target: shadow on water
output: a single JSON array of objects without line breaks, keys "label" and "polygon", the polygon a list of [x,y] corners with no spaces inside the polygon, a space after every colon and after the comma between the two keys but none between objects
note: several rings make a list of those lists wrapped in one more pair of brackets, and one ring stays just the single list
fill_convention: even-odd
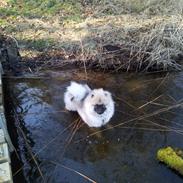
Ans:
[{"label": "shadow on water", "polygon": [[[112,92],[115,101],[116,109],[115,115],[108,125],[99,129],[90,129],[84,124],[79,129],[74,131],[77,127],[76,120],[79,116],[75,113],[70,113],[64,110],[63,95],[64,91],[70,80],[85,81],[85,73],[77,70],[70,71],[47,71],[45,79],[4,79],[5,106],[9,129],[11,137],[19,155],[19,160],[14,153],[12,157],[14,183],[25,182],[76,183],[92,182],[89,178],[101,183],[125,183],[129,182],[138,183],[145,182],[152,183],[156,182],[177,183],[182,182],[182,178],[174,172],[159,164],[156,158],[156,152],[158,148],[169,145],[176,147],[183,148],[183,142],[182,138],[183,132],[183,109],[180,107],[176,107],[170,110],[166,110],[170,106],[175,106],[183,97],[183,73],[173,74],[150,74],[146,75],[120,74],[109,74],[88,72],[88,79],[87,83],[92,87],[102,87]],[[165,110],[161,111],[163,107]]]}]

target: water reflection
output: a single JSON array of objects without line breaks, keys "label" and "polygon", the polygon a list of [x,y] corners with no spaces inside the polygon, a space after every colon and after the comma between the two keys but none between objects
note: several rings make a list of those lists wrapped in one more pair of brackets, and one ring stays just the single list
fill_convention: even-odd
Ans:
[{"label": "water reflection", "polygon": [[[182,182],[181,177],[160,164],[156,161],[156,152],[158,148],[169,145],[177,147],[183,148],[182,134],[183,136],[182,108],[175,108],[175,109],[146,117],[145,116],[154,112],[175,104],[183,97],[183,88],[182,83],[183,77],[183,73],[176,74],[152,75],[114,74],[109,74],[88,72],[88,84],[92,87],[103,87],[113,93],[116,104],[116,111],[114,116],[109,125],[100,129],[90,129],[85,125],[78,129],[70,142],[75,124],[71,123],[79,117],[76,113],[70,113],[64,110],[63,97],[63,93],[70,80],[85,81],[85,74],[81,71],[74,70],[69,72],[65,71],[55,72],[51,71],[47,72],[49,79],[5,80],[8,85],[8,89],[6,89],[6,100],[13,100],[12,104],[6,106],[6,112],[7,116],[12,116],[13,123],[10,129],[11,137],[15,134],[14,129],[17,129],[17,133],[18,140],[15,144],[20,155],[23,166],[23,173],[27,182],[43,182],[43,178],[39,175],[41,171],[46,182],[54,183],[67,182],[71,183],[76,182],[80,183],[89,181],[76,173],[65,168],[62,165],[72,168],[98,182],[112,183],[123,183],[131,182],[136,183],[147,182],[152,183],[156,182],[177,183]],[[27,148],[27,144],[30,146],[32,153],[36,155],[36,158],[39,168],[33,160]],[[26,138],[26,143],[20,130],[20,127],[24,133]],[[14,167],[14,173],[22,166]],[[13,177],[19,177],[18,173]],[[144,118],[137,118],[144,115]],[[12,141],[17,141],[14,137]]]}]

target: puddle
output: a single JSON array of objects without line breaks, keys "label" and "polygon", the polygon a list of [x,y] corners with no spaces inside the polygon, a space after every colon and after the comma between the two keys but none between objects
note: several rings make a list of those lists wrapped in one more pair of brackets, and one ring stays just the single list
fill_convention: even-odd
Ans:
[{"label": "puddle", "polygon": [[[85,125],[81,126],[71,139],[74,129],[74,121],[78,118],[77,114],[64,111],[63,95],[64,91],[70,80],[85,81],[85,75],[83,71],[71,70],[68,71],[47,71],[47,78],[21,79],[4,79],[5,106],[9,129],[11,137],[19,155],[19,161],[14,153],[12,157],[13,173],[15,183],[22,182],[41,182],[58,183],[76,183],[92,182],[88,179],[83,177],[76,172],[78,172],[99,183],[140,183],[145,182],[152,183],[156,182],[177,183],[181,183],[183,179],[178,175],[156,160],[156,151],[160,148],[169,145],[175,147],[183,148],[183,110],[181,107],[162,112],[161,109],[174,105],[183,98],[183,73],[173,74],[150,74],[146,75],[122,74],[106,74],[102,73],[88,72],[88,82],[89,86],[97,88],[102,87],[112,92],[115,101],[116,109],[115,115],[107,126],[99,129],[90,129]],[[36,162],[32,159],[33,155]]]}]

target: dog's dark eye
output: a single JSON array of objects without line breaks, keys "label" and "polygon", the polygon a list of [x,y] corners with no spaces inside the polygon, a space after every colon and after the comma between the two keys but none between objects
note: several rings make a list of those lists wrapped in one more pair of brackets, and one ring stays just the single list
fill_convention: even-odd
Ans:
[{"label": "dog's dark eye", "polygon": [[73,101],[74,99],[74,97],[73,97],[69,100]]},{"label": "dog's dark eye", "polygon": [[108,93],[104,93],[105,96],[108,96]]},{"label": "dog's dark eye", "polygon": [[92,99],[94,96],[94,94],[92,94],[91,97]]}]

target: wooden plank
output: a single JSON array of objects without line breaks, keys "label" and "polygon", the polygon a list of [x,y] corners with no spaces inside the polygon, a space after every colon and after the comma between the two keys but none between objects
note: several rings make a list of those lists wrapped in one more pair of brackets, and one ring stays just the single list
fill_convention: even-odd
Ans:
[{"label": "wooden plank", "polygon": [[13,182],[12,176],[11,169],[10,165],[11,161],[9,153],[9,150],[12,151],[14,150],[14,148],[8,133],[7,128],[6,119],[5,119],[3,103],[2,78],[3,70],[1,62],[0,65],[0,183],[13,183]]},{"label": "wooden plank", "polygon": [[0,127],[3,131],[4,133],[5,139],[8,144],[10,152],[13,152],[14,151],[14,147],[11,141],[9,134],[7,130],[6,121],[5,117],[3,113],[0,113]]},{"label": "wooden plank", "polygon": [[11,163],[10,162],[10,159],[9,154],[8,147],[7,143],[2,143],[4,144],[0,144],[0,163],[7,162]]},{"label": "wooden plank", "polygon": [[3,105],[0,105],[0,113],[3,113],[4,111]]},{"label": "wooden plank", "polygon": [[0,183],[7,183],[12,182],[11,171],[10,166],[8,162],[7,162],[0,164]]},{"label": "wooden plank", "polygon": [[1,105],[2,103],[3,98],[2,93],[2,81],[0,77],[0,95]]},{"label": "wooden plank", "polygon": [[0,130],[0,144],[5,143],[5,139],[3,130],[1,128]]}]

